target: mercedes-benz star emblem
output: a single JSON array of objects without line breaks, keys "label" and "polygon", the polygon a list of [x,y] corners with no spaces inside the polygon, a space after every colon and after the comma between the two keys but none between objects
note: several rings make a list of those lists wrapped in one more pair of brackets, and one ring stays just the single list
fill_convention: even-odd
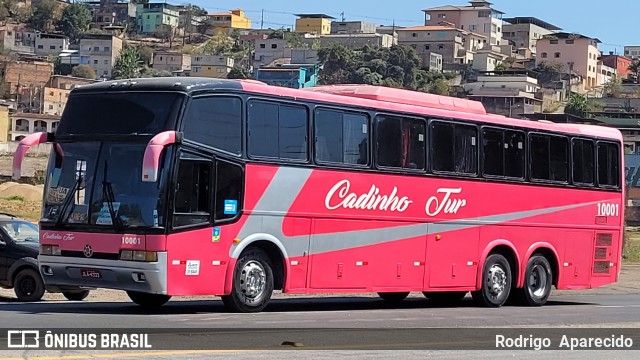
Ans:
[{"label": "mercedes-benz star emblem", "polygon": [[91,257],[93,255],[93,251],[92,247],[88,244],[84,246],[83,253],[85,257]]}]

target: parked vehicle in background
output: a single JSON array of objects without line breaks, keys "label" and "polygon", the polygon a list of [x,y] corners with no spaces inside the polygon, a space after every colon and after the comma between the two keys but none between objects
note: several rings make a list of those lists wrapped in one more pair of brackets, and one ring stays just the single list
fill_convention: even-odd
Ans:
[{"label": "parked vehicle in background", "polygon": [[134,302],[143,306],[160,306],[176,295],[219,295],[231,311],[258,312],[268,304],[274,289],[289,293],[378,293],[385,301],[401,301],[411,292],[421,292],[432,301],[455,303],[470,292],[479,305],[498,308],[512,297],[529,306],[544,305],[552,289],[587,289],[616,282],[620,271],[624,210],[624,171],[621,132],[609,127],[516,120],[487,113],[480,102],[384,87],[353,85],[292,89],[270,86],[258,82],[199,78],[158,78],[105,82],[73,89],[56,133],[33,133],[21,141],[14,157],[14,177],[29,147],[46,141],[53,144],[46,177],[41,229],[40,269],[48,285],[101,287],[125,290]]},{"label": "parked vehicle in background", "polygon": [[0,287],[13,288],[17,297],[21,301],[29,302],[41,300],[46,290],[53,292],[62,292],[65,297],[70,300],[82,300],[88,296],[89,290],[70,287],[63,290],[59,288],[46,288],[39,270],[37,259],[39,248],[39,228],[34,224],[11,214],[0,213]]}]

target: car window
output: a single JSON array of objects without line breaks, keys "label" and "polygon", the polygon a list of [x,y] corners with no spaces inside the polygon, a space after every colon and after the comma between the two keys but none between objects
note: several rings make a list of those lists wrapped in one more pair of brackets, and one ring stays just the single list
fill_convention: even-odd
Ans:
[{"label": "car window", "polygon": [[38,227],[31,223],[24,221],[9,221],[0,223],[0,226],[5,233],[15,242],[33,242],[37,243],[39,234]]}]

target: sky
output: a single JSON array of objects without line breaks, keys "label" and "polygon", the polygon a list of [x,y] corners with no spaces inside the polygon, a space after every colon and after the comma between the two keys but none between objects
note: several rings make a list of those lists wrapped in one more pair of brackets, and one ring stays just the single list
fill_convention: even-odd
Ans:
[{"label": "sky", "polygon": [[[324,13],[340,19],[343,13],[346,20],[362,20],[387,25],[395,24],[401,26],[424,25],[424,14],[421,10],[431,7],[446,5],[468,5],[467,0],[398,0],[394,1],[370,0],[318,0],[314,1],[278,0],[168,0],[173,4],[185,4],[189,3],[203,7],[211,13],[225,11],[238,7],[247,11],[246,16],[252,19],[252,27],[260,28],[262,13],[264,9],[264,28],[292,28],[296,18],[293,14],[300,13]],[[640,32],[636,30],[640,11],[640,1],[630,0],[492,0],[494,8],[505,13],[503,17],[526,16],[533,16],[557,26],[568,32],[573,32],[597,38],[603,42],[598,48],[604,53],[612,51],[622,54],[624,45],[640,45]]]}]

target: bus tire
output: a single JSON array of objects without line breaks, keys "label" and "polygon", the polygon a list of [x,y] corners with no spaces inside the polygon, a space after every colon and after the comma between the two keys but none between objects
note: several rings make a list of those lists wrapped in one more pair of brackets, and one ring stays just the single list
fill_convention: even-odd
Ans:
[{"label": "bus tire", "polygon": [[478,305],[488,307],[500,307],[508,300],[512,283],[512,276],[509,263],[503,255],[499,254],[490,254],[485,261],[482,272],[482,284],[480,290],[472,292],[473,301]]},{"label": "bus tire", "polygon": [[170,300],[171,296],[167,295],[159,294],[154,294],[141,292],[131,291],[127,291],[127,294],[132,301],[137,304],[145,308],[156,308],[162,306]]},{"label": "bus tire", "polygon": [[547,301],[551,292],[553,279],[553,275],[549,261],[544,256],[536,254],[529,259],[527,265],[525,272],[524,287],[516,290],[518,302],[523,305],[534,306],[543,306]]},{"label": "bus tire", "polygon": [[15,294],[20,301],[27,302],[31,302],[40,301],[44,295],[45,291],[45,287],[44,282],[39,272],[31,268],[27,268],[22,270],[15,276],[13,284]]},{"label": "bus tire", "polygon": [[435,303],[442,305],[455,304],[459,302],[466,296],[467,292],[463,291],[448,291],[446,292],[423,292],[424,296],[428,299]]},{"label": "bus tire", "polygon": [[378,294],[380,298],[381,298],[385,301],[393,304],[402,302],[409,294],[409,292],[379,292]]},{"label": "bus tire", "polygon": [[80,291],[68,291],[62,292],[63,296],[68,300],[75,301],[81,301],[88,297],[88,296],[90,292],[89,290],[82,290]]},{"label": "bus tire", "polygon": [[233,281],[231,294],[222,296],[222,301],[227,309],[234,312],[249,313],[262,311],[268,304],[273,292],[274,286],[274,278],[272,270],[272,266],[268,256],[260,248],[250,248],[240,255],[236,263],[233,276]]}]

